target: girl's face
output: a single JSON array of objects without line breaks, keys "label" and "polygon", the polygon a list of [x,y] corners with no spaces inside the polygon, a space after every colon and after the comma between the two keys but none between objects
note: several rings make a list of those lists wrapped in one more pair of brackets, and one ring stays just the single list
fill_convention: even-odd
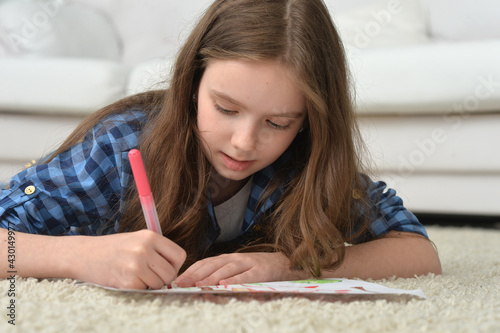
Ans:
[{"label": "girl's face", "polygon": [[271,164],[287,149],[301,128],[306,116],[305,98],[283,65],[273,61],[213,60],[208,63],[200,83],[198,94],[198,106],[197,121],[205,154],[220,176],[232,180],[242,180]]}]

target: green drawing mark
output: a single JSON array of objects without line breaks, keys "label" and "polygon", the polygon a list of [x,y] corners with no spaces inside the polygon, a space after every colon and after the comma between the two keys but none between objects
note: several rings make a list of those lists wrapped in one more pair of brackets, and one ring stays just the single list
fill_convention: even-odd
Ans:
[{"label": "green drawing mark", "polygon": [[320,284],[337,283],[342,282],[342,280],[324,279],[318,279],[320,280],[312,279],[307,279],[309,280],[304,280],[290,281],[293,283],[312,284]]},{"label": "green drawing mark", "polygon": [[247,284],[242,284],[242,286],[248,286],[246,285],[255,286],[260,286],[265,287],[266,285],[262,283],[245,283]]}]

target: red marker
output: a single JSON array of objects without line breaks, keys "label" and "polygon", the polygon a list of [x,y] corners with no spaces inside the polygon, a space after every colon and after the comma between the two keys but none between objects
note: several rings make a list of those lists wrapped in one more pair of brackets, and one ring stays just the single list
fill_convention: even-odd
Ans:
[{"label": "red marker", "polygon": [[132,149],[128,154],[132,170],[142,207],[145,219],[148,229],[156,232],[162,234],[161,228],[156,210],[152,193],[150,187],[141,154],[138,149]]}]

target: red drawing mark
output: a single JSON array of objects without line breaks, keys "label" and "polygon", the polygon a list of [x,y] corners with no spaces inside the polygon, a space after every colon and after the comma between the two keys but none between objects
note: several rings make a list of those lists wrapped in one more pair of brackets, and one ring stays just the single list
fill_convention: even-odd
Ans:
[{"label": "red drawing mark", "polygon": [[350,290],[335,290],[335,293],[342,294],[346,294],[350,293]]}]

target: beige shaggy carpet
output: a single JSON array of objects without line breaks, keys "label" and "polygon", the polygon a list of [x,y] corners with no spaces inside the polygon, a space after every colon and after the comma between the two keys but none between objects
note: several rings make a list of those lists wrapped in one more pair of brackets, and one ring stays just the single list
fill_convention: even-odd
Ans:
[{"label": "beige shaggy carpet", "polygon": [[[110,291],[91,286],[77,286],[73,280],[42,281],[19,278],[15,280],[15,296],[9,296],[10,280],[0,280],[0,332],[139,332],[143,333],[164,332],[359,332],[500,332],[500,230],[442,227],[428,227],[429,235],[438,248],[443,268],[443,275],[418,277],[409,279],[393,279],[372,281],[389,287],[405,289],[421,289],[427,296],[426,300],[395,301],[379,300],[374,301],[330,302],[291,297],[267,301],[245,301],[229,298],[222,302],[168,295],[136,294]],[[9,324],[9,307],[13,299],[15,306],[15,326]]]}]

